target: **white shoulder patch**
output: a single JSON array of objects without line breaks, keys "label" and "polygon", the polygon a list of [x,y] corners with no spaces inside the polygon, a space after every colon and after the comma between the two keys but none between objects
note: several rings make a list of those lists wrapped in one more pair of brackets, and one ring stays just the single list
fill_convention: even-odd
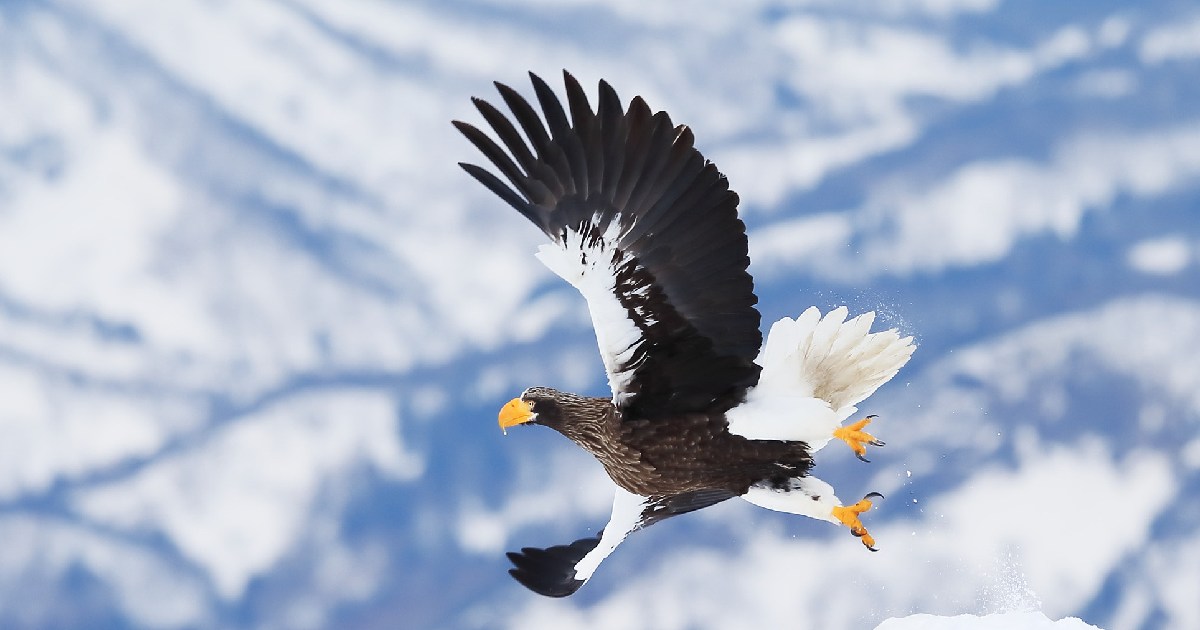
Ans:
[{"label": "white shoulder patch", "polygon": [[649,499],[617,487],[610,519],[604,529],[600,542],[575,565],[575,579],[585,581],[590,578],[602,561],[609,556],[626,537],[640,526],[642,513],[648,503]]},{"label": "white shoulder patch", "polygon": [[[540,246],[535,256],[549,269],[577,288],[586,300],[615,404],[624,403],[632,373],[623,370],[643,340],[641,332],[627,309],[622,305],[617,296],[617,272],[627,261],[623,253],[615,245],[620,239],[620,216],[613,217],[606,233],[598,238],[588,238],[577,232],[567,230],[563,245],[549,244]],[[633,291],[646,289],[634,286]]]}]

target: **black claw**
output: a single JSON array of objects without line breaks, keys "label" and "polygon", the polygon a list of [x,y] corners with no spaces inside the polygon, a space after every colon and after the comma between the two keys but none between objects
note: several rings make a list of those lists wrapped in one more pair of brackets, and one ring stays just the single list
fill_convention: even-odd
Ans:
[{"label": "black claw", "polygon": [[867,548],[872,552],[877,552],[878,550],[878,549],[872,546],[866,545]]},{"label": "black claw", "polygon": [[864,499],[870,499],[874,498],[885,499],[884,495],[878,492],[871,492],[864,496]]},{"label": "black claw", "polygon": [[873,419],[878,417],[878,415],[876,414],[872,414],[867,416],[866,415],[866,419]]},{"label": "black claw", "polygon": [[865,457],[861,454],[856,454],[857,459],[858,459],[863,462],[870,463],[870,460]]},{"label": "black claw", "polygon": [[886,445],[886,443],[880,440],[876,439],[868,443],[870,444],[877,447],[881,447]]}]

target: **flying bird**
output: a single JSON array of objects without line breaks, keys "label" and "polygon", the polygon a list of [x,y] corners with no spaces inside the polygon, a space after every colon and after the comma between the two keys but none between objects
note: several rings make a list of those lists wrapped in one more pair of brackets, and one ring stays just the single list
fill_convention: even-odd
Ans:
[{"label": "flying bird", "polygon": [[666,112],[654,113],[639,95],[625,109],[613,88],[601,79],[595,111],[577,80],[565,70],[566,109],[544,80],[529,73],[542,115],[516,91],[498,81],[495,85],[513,120],[482,99],[472,101],[501,144],[468,122],[452,122],[504,177],[472,164],[460,163],[463,169],[542,230],[551,241],[535,254],[549,269],[578,289],[586,300],[612,396],[592,397],[532,386],[503,406],[497,418],[502,429],[529,424],[549,426],[594,455],[616,485],[610,520],[600,533],[568,544],[509,553],[512,577],[539,594],[558,598],[575,593],[630,533],[662,520],[738,497],[758,506],[841,524],[873,551],[876,543],[859,519],[879,493],[871,493],[851,505],[843,505],[829,484],[811,475],[814,453],[836,438],[865,461],[866,447],[884,445],[864,429],[874,415],[847,424],[858,404],[896,374],[916,349],[912,339],[892,330],[872,333],[873,311],[849,319],[845,306],[823,314],[815,307],[773,324],[764,345],[749,264],[745,226],[737,214],[738,198],[718,169],[694,148],[691,128],[673,123]]}]

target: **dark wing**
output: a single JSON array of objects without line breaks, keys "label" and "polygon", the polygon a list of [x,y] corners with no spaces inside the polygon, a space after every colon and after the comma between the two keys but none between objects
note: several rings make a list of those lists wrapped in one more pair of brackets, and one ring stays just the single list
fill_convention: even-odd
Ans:
[{"label": "dark wing", "polygon": [[539,259],[582,292],[587,300],[616,405],[636,417],[651,418],[692,411],[722,411],[736,405],[758,381],[759,368],[754,362],[762,341],[752,279],[749,273],[745,227],[737,215],[738,196],[728,189],[725,177],[694,148],[692,132],[685,126],[675,126],[665,112],[653,113],[639,96],[623,112],[617,94],[606,82],[600,81],[598,112],[593,112],[576,80],[564,71],[569,115],[544,81],[530,73],[548,129],[530,104],[509,87],[495,84],[525,136],[493,106],[476,98],[474,102],[507,151],[467,122],[454,121],[455,126],[495,165],[507,183],[483,168],[463,163],[463,168],[543,230],[554,242],[540,249]]},{"label": "dark wing", "polygon": [[568,545],[555,546],[544,549],[528,547],[506,554],[514,566],[509,572],[516,580],[534,592],[551,597],[563,597],[573,594],[589,579],[602,561],[631,533],[670,517],[713,505],[737,495],[723,490],[704,490],[664,497],[644,497],[630,493],[618,488],[610,521],[598,536],[578,540]]},{"label": "dark wing", "polygon": [[580,539],[568,545],[558,545],[543,549],[530,547],[523,548],[518,552],[510,552],[506,555],[515,567],[508,571],[512,577],[529,589],[541,595],[549,597],[563,597],[571,595],[579,589],[587,579],[577,579],[575,567],[585,556],[596,548],[602,537],[598,536]]}]

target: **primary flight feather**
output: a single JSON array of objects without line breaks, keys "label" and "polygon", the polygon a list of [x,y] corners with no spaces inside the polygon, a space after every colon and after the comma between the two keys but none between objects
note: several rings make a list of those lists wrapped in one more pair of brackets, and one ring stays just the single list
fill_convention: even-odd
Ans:
[{"label": "primary flight feather", "polygon": [[461,167],[537,226],[551,239],[535,254],[548,268],[578,289],[586,299],[612,395],[599,399],[533,386],[505,405],[498,416],[501,429],[527,423],[552,427],[597,457],[616,486],[612,514],[601,534],[564,545],[509,553],[513,577],[535,592],[556,598],[574,593],[628,534],[662,520],[739,496],[756,505],[842,524],[874,551],[874,541],[858,516],[871,507],[873,492],[851,506],[843,506],[828,484],[812,476],[813,454],[835,437],[845,442],[864,462],[866,445],[883,446],[864,429],[871,416],[843,427],[859,403],[899,371],[916,347],[894,330],[870,333],[873,312],[848,320],[844,306],[822,315],[815,307],[774,324],[764,346],[749,267],[745,227],[737,215],[738,198],[723,175],[694,148],[692,131],[635,97],[626,109],[609,83],[600,80],[597,107],[593,109],[575,78],[565,71],[566,109],[545,81],[530,73],[541,114],[513,88],[495,84],[516,123],[484,100],[472,99],[500,143],[467,122],[453,122],[501,174],[467,163]]}]

